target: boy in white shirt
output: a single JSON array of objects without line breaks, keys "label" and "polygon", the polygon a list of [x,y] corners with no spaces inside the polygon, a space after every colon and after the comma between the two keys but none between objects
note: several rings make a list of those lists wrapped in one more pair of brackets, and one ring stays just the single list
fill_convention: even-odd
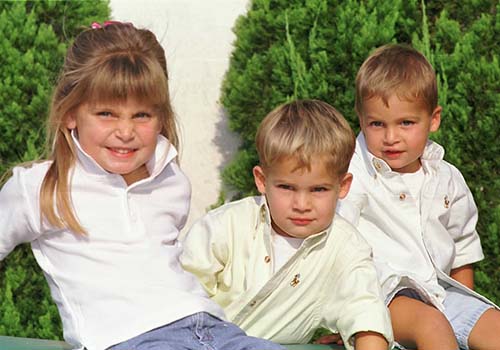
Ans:
[{"label": "boy in white shirt", "polygon": [[392,332],[388,312],[382,300],[370,249],[351,224],[335,214],[337,198],[343,198],[348,192],[353,177],[346,171],[354,149],[355,137],[348,124],[338,111],[326,103],[314,100],[301,100],[282,105],[266,116],[257,132],[256,143],[260,164],[252,169],[256,185],[262,196],[250,197],[227,204],[210,212],[196,223],[187,234],[181,261],[185,269],[194,273],[212,298],[222,306],[228,318],[251,334],[285,344],[309,342],[316,328],[323,327],[341,335],[347,349],[387,349],[392,341]]},{"label": "boy in white shirt", "polygon": [[349,168],[354,177],[350,193],[338,206],[338,212],[353,223],[371,245],[384,296],[390,311],[395,339],[401,345],[423,349],[455,350],[459,349],[500,349],[500,313],[494,304],[474,291],[472,264],[483,258],[479,237],[476,231],[477,211],[472,195],[458,169],[443,160],[444,152],[442,147],[428,139],[428,134],[439,129],[442,108],[438,104],[436,77],[431,65],[422,54],[410,47],[399,45],[386,45],[373,52],[362,65],[356,78],[356,108],[361,128],[354,155]]}]

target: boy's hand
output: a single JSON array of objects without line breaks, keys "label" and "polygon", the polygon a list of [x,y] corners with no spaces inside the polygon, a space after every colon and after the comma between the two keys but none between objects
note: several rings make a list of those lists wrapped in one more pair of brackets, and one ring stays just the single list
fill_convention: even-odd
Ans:
[{"label": "boy's hand", "polygon": [[368,331],[364,332],[359,332],[355,334],[355,349],[364,350],[387,350],[389,345],[387,341],[381,334],[375,332]]},{"label": "boy's hand", "polygon": [[325,335],[318,338],[314,343],[319,344],[330,344],[335,343],[333,344],[343,345],[343,342],[341,337],[340,334],[336,333],[332,333],[332,334]]}]

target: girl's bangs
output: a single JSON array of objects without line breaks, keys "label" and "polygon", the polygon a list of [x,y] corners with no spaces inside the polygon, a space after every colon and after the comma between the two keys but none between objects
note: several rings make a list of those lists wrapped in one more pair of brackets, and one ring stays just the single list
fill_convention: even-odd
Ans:
[{"label": "girl's bangs", "polygon": [[124,56],[115,56],[109,59],[102,64],[93,72],[88,75],[89,79],[88,90],[85,97],[87,100],[96,103],[110,101],[123,101],[130,97],[135,98],[143,102],[156,106],[162,106],[169,101],[167,77],[159,64],[155,62],[123,55]]}]

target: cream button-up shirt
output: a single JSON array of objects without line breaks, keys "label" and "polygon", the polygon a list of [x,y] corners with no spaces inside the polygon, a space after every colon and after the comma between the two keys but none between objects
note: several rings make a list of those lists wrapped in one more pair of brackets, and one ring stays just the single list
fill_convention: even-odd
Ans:
[{"label": "cream button-up shirt", "polygon": [[337,211],[356,227],[372,247],[375,261],[386,303],[390,301],[398,291],[404,288],[414,288],[423,298],[442,310],[442,303],[446,294],[439,280],[459,288],[491,304],[487,299],[472,291],[449,277],[451,270],[483,259],[479,236],[476,231],[477,209],[471,193],[457,168],[443,160],[444,150],[441,146],[429,140],[421,160],[425,176],[419,199],[413,197],[399,173],[393,171],[383,160],[373,156],[367,149],[364,137],[361,132],[357,139],[356,149],[349,170],[354,176],[350,192],[346,198],[338,202]]},{"label": "cream button-up shirt", "polygon": [[274,258],[271,237],[270,215],[264,197],[249,197],[242,200],[227,204],[210,212],[195,223],[182,241],[184,247],[181,259],[183,266],[197,276],[210,296],[222,306],[228,318],[250,334],[284,344],[309,342],[316,328],[324,327],[341,334],[348,349],[353,349],[353,334],[362,331],[372,331],[382,334],[390,343],[393,339],[389,315],[381,297],[375,269],[372,262],[370,249],[364,240],[348,222],[336,215],[329,229],[305,239],[299,249],[277,272],[273,273]]},{"label": "cream button-up shirt", "polygon": [[218,317],[224,317],[222,309],[208,297],[195,277],[181,268],[178,258],[181,250],[177,240],[180,228],[184,225],[189,209],[190,183],[174,160],[177,152],[164,137],[159,136],[155,154],[147,165],[151,176],[128,186],[121,175],[108,173],[79,148],[77,162],[72,173],[71,196],[76,215],[89,234],[81,236],[66,229],[57,229],[41,223],[39,204],[40,186],[50,164],[46,162],[35,164],[29,168],[21,167],[14,168],[13,175],[0,191],[0,261],[19,243],[30,242],[35,258],[45,275],[61,317],[65,340],[75,348],[94,350],[102,350],[150,330],[167,324],[197,312],[206,311]]}]

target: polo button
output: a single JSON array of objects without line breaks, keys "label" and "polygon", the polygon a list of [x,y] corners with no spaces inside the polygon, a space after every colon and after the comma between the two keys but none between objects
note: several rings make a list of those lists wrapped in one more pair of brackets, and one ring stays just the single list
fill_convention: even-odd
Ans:
[{"label": "polo button", "polygon": [[272,260],[271,259],[270,256],[266,256],[264,259],[265,262],[268,263]]},{"label": "polo button", "polygon": [[253,300],[255,301],[252,301],[249,305],[252,307],[256,305],[257,301]]},{"label": "polo button", "polygon": [[402,202],[403,201],[406,199],[406,194],[404,193],[400,193],[399,198]]}]

